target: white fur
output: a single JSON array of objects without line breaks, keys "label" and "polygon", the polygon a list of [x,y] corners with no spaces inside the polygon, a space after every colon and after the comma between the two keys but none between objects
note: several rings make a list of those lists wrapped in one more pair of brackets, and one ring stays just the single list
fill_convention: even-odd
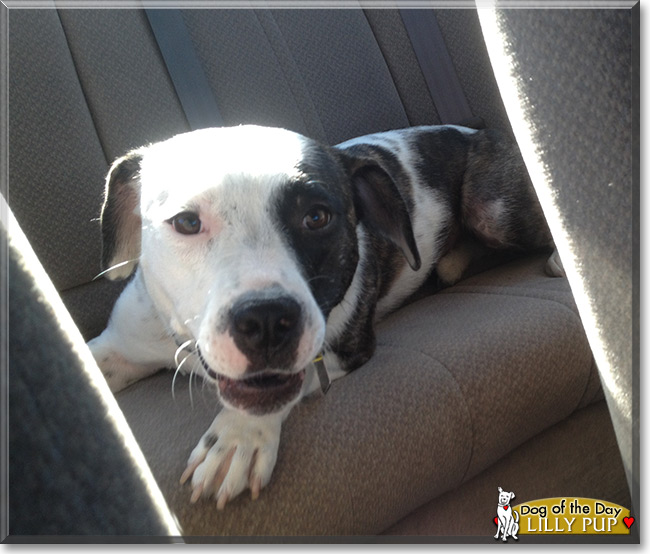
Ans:
[{"label": "white fur", "polygon": [[[362,264],[367,263],[367,236],[360,226],[357,231],[360,263],[342,302],[331,311],[326,324],[292,253],[268,216],[273,194],[280,184],[299,175],[296,168],[303,154],[306,139],[288,131],[253,127],[228,129],[211,129],[185,134],[141,150],[144,156],[140,171],[141,191],[139,211],[142,219],[141,253],[136,277],[117,302],[107,330],[89,344],[113,391],[118,390],[164,366],[173,367],[177,341],[195,340],[210,368],[230,378],[240,377],[246,369],[246,357],[238,350],[223,324],[232,302],[245,292],[280,287],[300,303],[306,320],[294,366],[287,369],[293,372],[308,368],[302,391],[314,390],[318,383],[311,361],[322,347],[339,336],[357,302],[363,301],[361,278]],[[192,475],[193,501],[202,495],[215,495],[219,508],[249,486],[255,495],[267,484],[276,461],[281,424],[300,395],[280,412],[256,417],[225,405],[206,434],[220,437],[211,447],[201,440],[190,456],[184,479]],[[394,308],[425,280],[440,246],[434,243],[440,227],[447,224],[448,217],[431,188],[423,185],[409,168],[415,164],[407,133],[391,132],[349,141],[382,144],[399,156],[413,183],[414,204],[413,229],[424,269],[416,272],[405,265],[388,295],[380,301],[377,312],[381,315]],[[182,211],[198,212],[203,227],[198,235],[181,235],[167,221]],[[331,381],[345,375],[335,354],[325,351],[325,362]]]},{"label": "white fur", "polygon": [[[290,407],[281,412],[270,414],[260,417],[232,410],[222,410],[218,415],[190,455],[187,468],[180,480],[183,484],[191,475],[193,492],[192,501],[195,502],[201,496],[214,496],[217,501],[217,508],[222,509],[228,501],[250,487],[254,499],[259,493],[260,489],[268,484],[277,458],[282,422],[289,412]],[[215,479],[222,464],[228,464],[227,459],[234,449],[234,454],[223,480]],[[205,440],[212,437],[219,439],[212,445],[207,444]]]},{"label": "white fur", "polygon": [[154,373],[161,367],[172,367],[176,346],[169,329],[160,320],[148,294],[144,288],[140,270],[127,286],[116,302],[107,329],[99,336],[92,340],[88,344],[112,391],[121,390],[136,381]]},{"label": "white fur", "polygon": [[454,129],[464,134],[471,135],[477,132],[477,130],[468,127],[456,125],[445,125],[445,127]]},{"label": "white fur", "polygon": [[[232,128],[228,134],[212,129],[182,135],[142,150],[140,212],[142,219],[141,252],[138,273],[117,302],[108,329],[88,344],[113,390],[117,391],[165,366],[173,366],[176,347],[173,335],[182,341],[193,336],[201,347],[203,357],[214,370],[229,377],[240,377],[246,369],[246,360],[219,324],[235,298],[244,292],[279,285],[300,303],[306,316],[306,328],[298,347],[294,372],[303,369],[318,353],[325,337],[325,322],[295,261],[276,228],[265,218],[273,191],[280,184],[297,175],[295,168],[302,155],[304,139],[292,133],[258,127],[256,137]],[[280,419],[276,413],[257,418],[225,406],[209,429],[219,433],[220,441],[208,452],[203,452],[201,442],[190,458],[188,467],[195,466],[193,481],[194,496],[216,477],[225,449],[237,448],[220,491],[215,491],[220,504],[237,495],[246,485],[252,452],[257,452],[253,475],[259,479],[259,486],[266,485],[275,464],[281,420],[298,399],[294,399]],[[176,233],[166,220],[185,210],[197,211],[202,222],[202,231],[197,236]],[[241,159],[242,153],[247,153],[245,164]],[[202,455],[206,460],[195,464]],[[230,209],[236,203],[238,212]]]},{"label": "white fur", "polygon": [[[303,139],[296,134],[256,127],[262,144],[258,145],[247,132],[238,136],[239,127],[232,134],[212,129],[183,135],[147,149],[141,168],[143,233],[140,263],[147,280],[146,285],[159,312],[169,319],[169,325],[177,335],[196,338],[206,361],[217,372],[231,378],[241,377],[248,364],[246,357],[238,350],[226,330],[217,331],[235,299],[245,292],[279,286],[298,300],[307,316],[307,328],[301,341],[294,370],[300,370],[314,357],[323,342],[325,323],[293,256],[282,239],[279,232],[266,217],[274,190],[298,172],[294,168],[302,155]],[[200,235],[180,235],[164,221],[187,208],[198,212],[203,226]],[[241,163],[241,152],[256,151],[251,162]],[[178,164],[178,156],[183,156],[184,164]],[[181,295],[178,291],[193,291]],[[237,204],[237,212],[230,208]],[[184,187],[177,186],[182,179]]]}]

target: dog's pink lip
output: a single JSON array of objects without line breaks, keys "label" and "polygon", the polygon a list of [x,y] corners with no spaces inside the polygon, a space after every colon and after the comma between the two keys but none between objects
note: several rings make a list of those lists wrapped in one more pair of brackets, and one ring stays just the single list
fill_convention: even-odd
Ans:
[{"label": "dog's pink lip", "polygon": [[305,370],[293,373],[269,370],[245,378],[231,378],[214,371],[207,363],[199,351],[199,358],[205,371],[209,377],[217,382],[220,395],[224,401],[236,408],[244,410],[250,413],[260,415],[280,409],[299,395],[305,376]]}]

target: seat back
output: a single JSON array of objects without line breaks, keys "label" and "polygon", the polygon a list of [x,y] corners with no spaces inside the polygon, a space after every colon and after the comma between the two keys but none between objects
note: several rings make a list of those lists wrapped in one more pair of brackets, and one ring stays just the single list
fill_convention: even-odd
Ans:
[{"label": "seat back", "polygon": [[[96,335],[104,328],[111,306],[124,284],[92,279],[99,273],[101,242],[99,220],[105,176],[110,163],[128,150],[190,129],[143,10],[11,10],[9,17],[10,206],[86,339]],[[226,124],[254,123],[288,128],[331,144],[366,133],[440,121],[398,10],[183,10],[184,21]],[[438,21],[472,111],[490,126],[509,128],[484,47],[476,14],[473,10],[436,10]]]}]

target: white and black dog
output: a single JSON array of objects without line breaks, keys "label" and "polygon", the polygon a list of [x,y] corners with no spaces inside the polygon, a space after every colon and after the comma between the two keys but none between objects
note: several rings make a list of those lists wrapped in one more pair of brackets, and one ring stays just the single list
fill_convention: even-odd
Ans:
[{"label": "white and black dog", "polygon": [[474,237],[491,248],[525,250],[552,246],[551,236],[516,147],[494,131],[451,126],[420,127],[365,136],[331,148],[285,129],[242,126],[194,131],[134,151],[114,163],[109,172],[102,216],[103,264],[112,280],[135,275],[116,303],[107,329],[89,345],[112,390],[117,391],[163,367],[174,367],[180,345],[192,354],[193,369],[214,384],[223,408],[191,454],[182,481],[192,478],[192,502],[203,496],[216,496],[218,508],[249,487],[254,499],[269,480],[276,461],[282,422],[301,397],[318,388],[315,358],[321,355],[331,381],[363,365],[374,353],[374,322],[409,297],[435,270],[443,283],[457,282],[473,255],[463,237]]},{"label": "white and black dog", "polygon": [[514,492],[503,491],[502,487],[498,487],[499,492],[496,521],[497,523],[497,532],[494,538],[498,540],[501,532],[503,542],[507,542],[507,537],[510,536],[514,539],[518,540],[517,534],[519,529],[519,515],[517,511],[513,511],[510,502],[515,496]]}]

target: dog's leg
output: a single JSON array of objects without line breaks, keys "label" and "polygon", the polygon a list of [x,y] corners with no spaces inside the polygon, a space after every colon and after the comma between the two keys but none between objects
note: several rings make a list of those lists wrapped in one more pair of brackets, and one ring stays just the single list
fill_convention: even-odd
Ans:
[{"label": "dog's leg", "polygon": [[88,345],[111,390],[116,392],[162,368],[174,366],[174,354],[177,347],[169,331],[160,320],[142,283],[138,274],[127,286],[116,302],[107,327],[101,335],[89,341]]},{"label": "dog's leg", "polygon": [[489,269],[493,265],[495,265],[497,259],[494,255],[494,251],[489,248],[485,245],[469,236],[465,236],[458,241],[456,245],[439,260],[436,267],[437,274],[442,283],[446,285],[452,285],[458,282],[464,276],[469,268],[471,275],[480,260],[485,266],[485,260],[492,260],[485,269]]},{"label": "dog's leg", "polygon": [[253,499],[257,498],[261,489],[268,484],[276,462],[282,422],[289,412],[290,408],[277,413],[260,416],[255,416],[224,407],[190,455],[186,469],[181,477],[181,485],[191,477],[192,491],[191,501],[195,502],[202,496],[215,496],[218,509],[223,509],[228,501],[234,498],[249,487]]},{"label": "dog's leg", "polygon": [[497,518],[497,531],[495,536],[493,537],[498,540],[500,532],[501,532],[502,526],[501,518],[498,515]]},{"label": "dog's leg", "polygon": [[[462,187],[462,220],[465,228],[489,247],[500,250],[527,251],[555,246],[537,196],[522,159],[516,147],[499,134],[494,132],[484,132],[474,143],[468,157],[468,164]],[[552,267],[553,275],[558,274],[558,267]]]},{"label": "dog's leg", "polygon": [[519,530],[519,525],[518,523],[519,519],[518,512],[514,511],[512,513],[512,518],[510,535],[513,539],[518,540],[517,534]]},{"label": "dog's leg", "polygon": [[459,281],[465,271],[469,266],[474,256],[474,250],[471,243],[463,241],[442,257],[438,262],[436,268],[438,276],[443,283],[447,285],[452,285]]},{"label": "dog's leg", "polygon": [[517,522],[513,519],[511,528],[510,535],[513,539],[518,540],[517,534],[519,529],[519,526]]}]

